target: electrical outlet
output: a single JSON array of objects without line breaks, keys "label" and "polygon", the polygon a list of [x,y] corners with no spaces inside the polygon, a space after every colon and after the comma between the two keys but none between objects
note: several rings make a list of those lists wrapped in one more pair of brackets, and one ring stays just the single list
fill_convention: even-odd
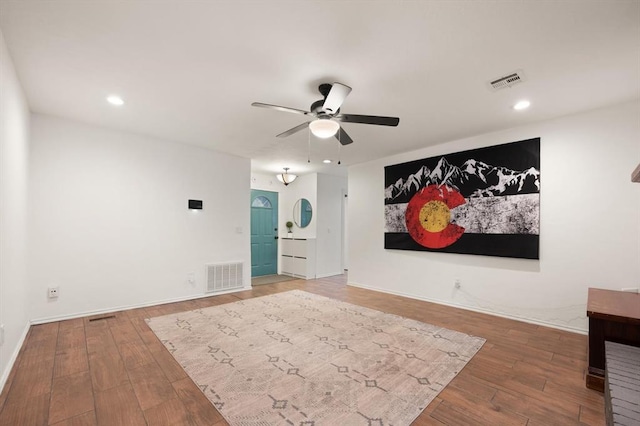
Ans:
[{"label": "electrical outlet", "polygon": [[48,296],[50,299],[57,298],[59,295],[59,287],[49,287],[48,290]]},{"label": "electrical outlet", "polygon": [[460,289],[461,287],[461,280],[459,279],[455,279],[454,282],[454,288],[456,289]]},{"label": "electrical outlet", "polygon": [[189,283],[190,284],[194,285],[195,283],[195,273],[192,272],[187,274],[187,280]]}]

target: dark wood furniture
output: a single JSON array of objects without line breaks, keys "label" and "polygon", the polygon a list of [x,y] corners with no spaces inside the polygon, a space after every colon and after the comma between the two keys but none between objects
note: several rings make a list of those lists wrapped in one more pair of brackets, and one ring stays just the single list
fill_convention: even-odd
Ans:
[{"label": "dark wood furniture", "polygon": [[640,348],[606,341],[605,346],[606,361],[605,378],[605,418],[607,426],[622,425],[640,425]]},{"label": "dark wood furniture", "polygon": [[588,296],[587,313],[589,320],[589,349],[588,370],[586,378],[586,387],[604,392],[605,362],[605,340],[624,344],[640,348],[640,294],[618,291],[589,288]]}]

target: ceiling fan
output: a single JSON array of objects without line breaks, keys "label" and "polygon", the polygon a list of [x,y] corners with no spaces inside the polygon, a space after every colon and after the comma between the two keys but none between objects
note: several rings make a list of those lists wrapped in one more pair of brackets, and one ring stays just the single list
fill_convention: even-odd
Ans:
[{"label": "ceiling fan", "polygon": [[252,106],[266,108],[308,116],[313,119],[277,135],[277,137],[287,137],[308,127],[315,136],[322,138],[336,137],[342,145],[347,145],[353,142],[351,138],[340,125],[339,122],[343,122],[391,126],[397,126],[399,122],[399,117],[392,117],[348,114],[340,114],[340,108],[351,90],[349,86],[336,82],[332,84],[320,84],[318,88],[324,98],[313,103],[310,107],[310,111],[256,102],[252,103]]}]

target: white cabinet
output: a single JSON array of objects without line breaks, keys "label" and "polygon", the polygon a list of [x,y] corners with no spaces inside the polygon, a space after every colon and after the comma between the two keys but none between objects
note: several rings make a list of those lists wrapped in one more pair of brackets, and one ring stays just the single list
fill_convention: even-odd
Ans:
[{"label": "white cabinet", "polygon": [[315,264],[316,266],[316,252],[315,239],[305,239],[281,238],[281,273],[287,275],[293,276],[306,279],[312,279],[316,277]]}]

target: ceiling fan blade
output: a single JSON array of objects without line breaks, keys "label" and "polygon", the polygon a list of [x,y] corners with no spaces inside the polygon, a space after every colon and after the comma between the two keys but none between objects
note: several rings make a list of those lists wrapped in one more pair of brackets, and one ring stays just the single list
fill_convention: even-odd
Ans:
[{"label": "ceiling fan blade", "polygon": [[277,135],[276,137],[284,138],[304,129],[308,127],[309,123],[310,122],[305,122],[282,133]]},{"label": "ceiling fan blade", "polygon": [[353,141],[351,138],[342,127],[338,130],[338,131],[335,136],[336,139],[338,139],[341,145],[347,145],[353,143]]},{"label": "ceiling fan blade", "polygon": [[382,125],[389,126],[397,126],[399,123],[399,117],[372,116],[366,115],[341,114],[333,117],[336,120],[342,122],[358,123],[365,124]]},{"label": "ceiling fan blade", "polygon": [[274,109],[280,111],[294,113],[298,114],[305,115],[309,114],[309,112],[303,110],[275,105],[262,103],[258,102],[254,102],[251,105],[256,107],[260,107],[270,109]]},{"label": "ceiling fan blade", "polygon": [[352,88],[337,82],[334,82],[332,86],[330,91],[325,100],[323,104],[323,110],[331,114],[335,114],[341,106],[347,96],[351,92]]}]

